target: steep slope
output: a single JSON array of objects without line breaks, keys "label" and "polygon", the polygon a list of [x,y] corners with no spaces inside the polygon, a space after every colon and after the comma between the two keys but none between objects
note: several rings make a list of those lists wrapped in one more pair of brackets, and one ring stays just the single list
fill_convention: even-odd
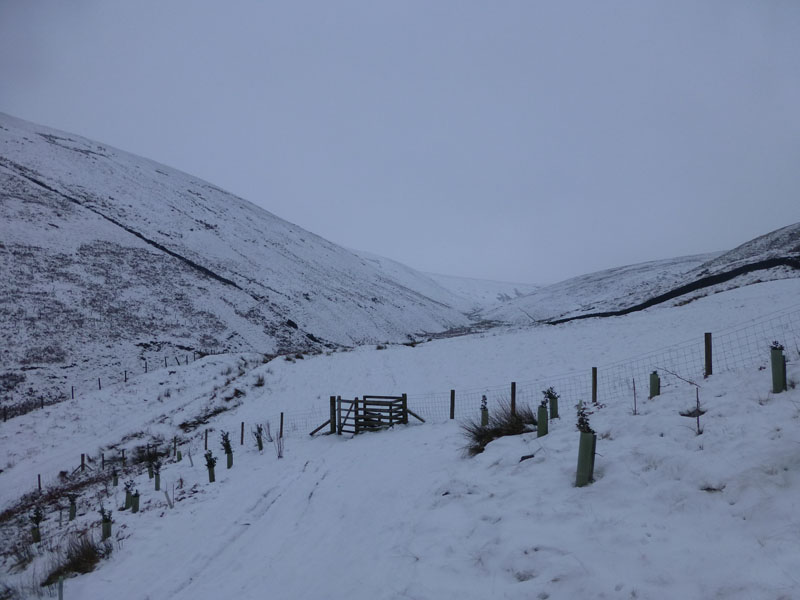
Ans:
[{"label": "steep slope", "polygon": [[780,257],[789,257],[800,258],[800,223],[795,223],[753,239],[703,264],[697,269],[698,275],[706,275],[713,274],[739,267],[743,265]]},{"label": "steep slope", "polygon": [[469,320],[456,308],[395,281],[358,256],[195,177],[79,137],[0,115],[0,263],[3,273],[0,303],[0,331],[4,372],[0,372],[0,391],[6,402],[66,392],[71,384],[101,377],[122,377],[123,368],[140,369],[148,355],[211,349],[271,353],[318,349],[322,346],[405,339],[418,332],[434,332],[467,324]]}]

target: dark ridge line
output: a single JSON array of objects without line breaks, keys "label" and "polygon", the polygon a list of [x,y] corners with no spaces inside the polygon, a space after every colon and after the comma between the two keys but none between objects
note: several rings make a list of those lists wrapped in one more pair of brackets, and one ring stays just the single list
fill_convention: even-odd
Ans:
[{"label": "dark ridge line", "polygon": [[72,197],[50,186],[26,173],[29,170],[8,160],[3,162],[9,162],[17,168],[19,175],[33,183],[78,205],[92,212],[161,251],[185,263],[191,267],[199,271],[208,277],[245,292],[240,286],[233,281],[219,275],[207,268],[171,250],[159,243],[146,237],[137,231],[128,227],[112,218]]},{"label": "dark ridge line", "polygon": [[615,311],[610,311],[587,314],[552,320],[544,321],[545,324],[555,325],[582,319],[621,316],[640,311],[691,292],[722,283],[744,274],[760,270],[764,270],[781,266],[787,266],[800,271],[800,260],[788,257],[777,257],[743,265],[732,270],[701,278],[654,297],[646,301],[627,308]]}]

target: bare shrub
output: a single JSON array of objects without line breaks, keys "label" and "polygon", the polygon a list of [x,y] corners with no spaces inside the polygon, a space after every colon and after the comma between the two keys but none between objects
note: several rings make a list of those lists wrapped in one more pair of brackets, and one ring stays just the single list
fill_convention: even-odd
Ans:
[{"label": "bare shrub", "polygon": [[64,558],[54,566],[41,585],[48,586],[57,583],[59,577],[74,574],[84,574],[93,571],[99,561],[103,558],[110,556],[113,550],[112,544],[107,541],[100,543],[96,542],[92,534],[87,531],[70,537]]},{"label": "bare shrub", "polygon": [[490,442],[501,437],[525,433],[532,426],[537,425],[537,420],[532,409],[528,406],[521,406],[517,407],[516,413],[512,413],[510,405],[507,401],[502,401],[494,412],[489,418],[489,424],[483,427],[478,420],[469,420],[460,425],[468,441],[465,451],[470,457],[481,453]]}]

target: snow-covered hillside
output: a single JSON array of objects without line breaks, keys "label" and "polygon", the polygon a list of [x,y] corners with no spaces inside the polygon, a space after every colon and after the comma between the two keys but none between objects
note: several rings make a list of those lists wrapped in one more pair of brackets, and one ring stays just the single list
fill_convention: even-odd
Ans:
[{"label": "snow-covered hillside", "polygon": [[11,402],[23,396],[51,398],[89,380],[123,378],[123,370],[140,371],[147,357],[152,364],[197,350],[283,352],[371,342],[397,341],[468,324],[462,312],[443,298],[432,298],[391,278],[373,263],[190,175],[82,138],[0,114],[0,307],[0,338],[14,343],[1,344],[0,394]]},{"label": "snow-covered hillside", "polygon": [[635,264],[584,275],[542,288],[481,313],[486,320],[520,324],[544,321],[554,321],[601,313],[617,313],[667,301],[671,304],[685,303],[706,295],[759,282],[800,276],[800,222],[755,238],[731,251]]},{"label": "snow-covered hillside", "polygon": [[427,276],[452,292],[470,301],[470,307],[474,310],[487,310],[501,304],[534,292],[543,286],[535,284],[504,282],[452,276],[440,274],[428,273]]},{"label": "snow-covered hillside", "polygon": [[654,261],[610,269],[576,277],[554,284],[542,287],[532,293],[513,300],[484,313],[486,319],[520,324],[536,322],[577,314],[614,310],[641,302],[666,290],[684,283],[688,273],[717,256],[716,254],[705,254],[666,260]]},{"label": "snow-covered hillside", "polygon": [[[58,511],[45,503],[44,542],[33,549],[29,564],[12,567],[24,553],[7,553],[0,574],[11,598],[26,597],[57,558],[51,550],[85,527],[99,532],[99,505],[114,509],[114,551],[93,573],[65,580],[65,598],[176,599],[247,598],[265,595],[300,599],[491,598],[790,599],[797,595],[800,477],[800,387],[800,278],[756,284],[702,298],[682,306],[649,309],[623,317],[508,330],[377,350],[373,347],[263,364],[259,355],[213,356],[186,365],[139,376],[126,383],[13,419],[0,427],[0,446],[9,451],[0,476],[0,512],[35,487],[38,472],[46,485],[62,483],[58,471],[72,472],[85,452],[97,471],[100,451],[109,459],[160,439],[164,448],[177,434],[184,459],[167,461],[161,472],[162,487],[177,498],[172,510],[144,471],[129,474],[141,494],[141,512],[120,511],[123,489],[99,485],[81,491],[77,521],[59,524]],[[446,420],[448,391],[455,388],[459,415],[477,415],[479,394],[498,394],[516,380],[522,402],[536,404],[544,387],[570,373],[588,380],[590,366],[599,366],[601,376],[615,365],[683,352],[685,340],[702,340],[704,331],[714,332],[716,373],[708,379],[696,378],[697,363],[678,373],[699,384],[702,436],[681,412],[695,407],[696,387],[664,371],[662,395],[647,401],[646,381],[639,380],[637,414],[633,416],[633,394],[601,396],[589,419],[598,433],[595,482],[586,488],[574,488],[577,440],[573,402],[564,402],[546,437],[533,432],[492,442],[482,455],[466,459],[459,423]],[[429,422],[365,435],[308,437],[306,423],[294,417],[319,411],[315,426],[325,421],[328,395],[402,394]],[[228,471],[219,460],[216,483],[208,484],[202,456],[205,430],[210,429],[209,448],[220,457],[219,432],[230,431],[234,440],[234,467]],[[249,431],[269,420],[275,434],[280,411],[286,413],[285,457],[279,460],[271,447],[259,454]],[[790,391],[772,395],[768,356],[773,335],[786,346]],[[26,546],[27,511],[0,524],[6,551],[14,541]],[[192,430],[180,427],[219,407],[227,408]],[[789,315],[794,327],[781,327],[777,315]],[[239,446],[240,423],[247,424],[245,446]],[[430,407],[441,402],[439,416]]]}]

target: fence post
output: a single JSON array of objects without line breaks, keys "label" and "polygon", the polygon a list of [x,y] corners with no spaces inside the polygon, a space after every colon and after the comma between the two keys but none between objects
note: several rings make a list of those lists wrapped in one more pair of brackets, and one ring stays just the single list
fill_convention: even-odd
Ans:
[{"label": "fence post", "polygon": [[125,370],[124,373],[124,382],[127,382],[127,370]]},{"label": "fence post", "polygon": [[241,430],[240,445],[244,445],[244,429],[245,423],[243,422],[241,422]]},{"label": "fence post", "polygon": [[145,371],[146,374],[148,371],[148,364],[146,358],[144,361]]},{"label": "fence post", "polygon": [[706,378],[713,374],[712,347],[712,335],[710,332],[706,332],[704,336],[705,348],[705,372],[704,377]]},{"label": "fence post", "polygon": [[38,474],[38,490],[41,494],[42,489],[41,478],[41,474]]},{"label": "fence post", "polygon": [[85,469],[85,454],[82,453],[81,456],[81,471],[84,471]]},{"label": "fence post", "polygon": [[204,450],[208,450],[208,429],[205,430]]},{"label": "fence post", "polygon": [[280,414],[280,427],[279,438],[281,439],[283,438],[284,424],[284,414],[282,411]]},{"label": "fence post", "polygon": [[337,396],[337,435],[341,435],[342,431],[341,416],[341,396]]},{"label": "fence post", "polygon": [[336,433],[336,396],[330,396],[330,433],[332,434]]},{"label": "fence post", "polygon": [[408,409],[407,394],[403,392],[402,397],[402,409],[403,413],[402,420],[403,424],[408,424]]},{"label": "fence post", "polygon": [[516,382],[511,382],[511,414],[512,416],[516,415]]},{"label": "fence post", "polygon": [[104,470],[105,466],[104,453],[101,453],[101,470]]},{"label": "fence post", "polygon": [[592,367],[592,400],[593,404],[598,404],[597,387],[597,367]]},{"label": "fence post", "polygon": [[167,356],[166,357],[165,355],[164,360],[165,367],[168,367]]},{"label": "fence post", "polygon": [[455,416],[455,390],[451,389],[450,392],[450,420],[454,420]]},{"label": "fence post", "polygon": [[71,386],[71,399],[74,400],[74,386]]},{"label": "fence post", "polygon": [[103,389],[101,387],[101,381],[99,377],[98,380],[98,388],[99,390]]}]

